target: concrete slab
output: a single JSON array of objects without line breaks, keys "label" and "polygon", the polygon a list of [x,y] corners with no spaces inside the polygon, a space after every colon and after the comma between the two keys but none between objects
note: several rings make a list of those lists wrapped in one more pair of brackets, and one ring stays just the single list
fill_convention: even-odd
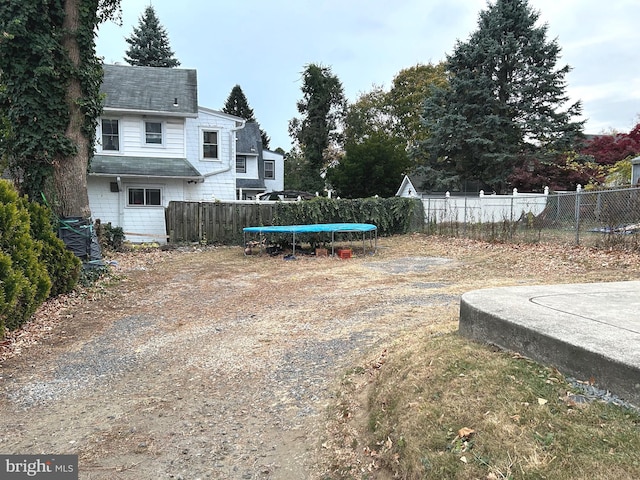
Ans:
[{"label": "concrete slab", "polygon": [[640,407],[640,281],[493,288],[471,291],[461,297],[459,331],[464,336],[516,352],[539,362],[554,366],[563,373],[581,380],[594,379],[599,388],[607,389],[632,404]]}]

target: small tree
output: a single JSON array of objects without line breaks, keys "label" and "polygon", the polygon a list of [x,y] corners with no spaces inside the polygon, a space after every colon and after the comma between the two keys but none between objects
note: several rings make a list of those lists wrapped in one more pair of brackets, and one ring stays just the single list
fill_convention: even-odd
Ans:
[{"label": "small tree", "polygon": [[401,70],[394,78],[391,89],[388,94],[388,100],[395,122],[396,135],[405,138],[410,150],[428,138],[429,132],[422,118],[424,103],[435,87],[445,88],[448,84],[445,64],[441,62],[435,65],[431,64],[421,64]]},{"label": "small tree", "polygon": [[630,156],[640,154],[640,122],[628,134],[624,133],[613,132],[609,134],[598,135],[586,141],[581,153],[592,156],[598,164],[607,165],[612,165]]},{"label": "small tree", "polygon": [[167,33],[164,27],[161,25],[153,7],[151,5],[146,8],[144,13],[139,20],[138,28],[134,27],[132,35],[124,40],[131,46],[126,52],[125,61],[131,65],[136,66],[167,67],[171,68],[179,66],[180,62],[174,57],[174,52],[171,50]]},{"label": "small tree", "polygon": [[360,142],[347,144],[345,150],[345,154],[338,164],[327,169],[327,180],[342,198],[363,198],[378,195],[382,197],[389,197],[394,196],[402,179],[402,175],[406,172],[409,166],[409,161],[403,141],[385,132],[375,132]]},{"label": "small tree", "polygon": [[[250,108],[247,98],[239,85],[235,85],[232,89],[227,99],[223,108],[223,112],[228,114],[237,116],[244,119],[248,122],[253,122],[258,123],[254,116],[253,109]],[[260,129],[260,132],[263,148],[267,149],[269,148],[270,138],[264,130]]]}]

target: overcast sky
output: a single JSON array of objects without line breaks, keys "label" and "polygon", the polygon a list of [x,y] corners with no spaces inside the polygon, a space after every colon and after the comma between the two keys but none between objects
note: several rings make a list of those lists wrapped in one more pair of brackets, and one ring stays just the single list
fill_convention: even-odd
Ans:
[{"label": "overcast sky", "polygon": [[[161,23],[168,33],[170,44],[182,68],[197,68],[199,105],[220,110],[234,85],[240,84],[258,121],[271,138],[271,148],[281,147],[288,151],[291,145],[287,129],[289,120],[297,115],[296,103],[301,97],[301,74],[306,64],[315,63],[330,67],[342,82],[348,100],[352,101],[377,84],[389,89],[394,76],[401,70],[418,64],[437,63],[453,52],[457,40],[466,41],[477,27],[478,13],[488,5],[485,0],[154,0],[122,0],[122,27],[110,22],[100,26],[97,42],[97,53],[107,63],[122,62],[128,45],[125,41],[131,34],[146,6],[152,4]],[[640,107],[640,0],[529,0],[529,5],[540,13],[540,21],[548,25],[548,40],[557,38],[562,50],[559,65],[569,64],[573,69],[567,77],[567,91],[573,101],[582,100],[586,133],[599,133],[612,129],[627,132],[639,121]]]}]

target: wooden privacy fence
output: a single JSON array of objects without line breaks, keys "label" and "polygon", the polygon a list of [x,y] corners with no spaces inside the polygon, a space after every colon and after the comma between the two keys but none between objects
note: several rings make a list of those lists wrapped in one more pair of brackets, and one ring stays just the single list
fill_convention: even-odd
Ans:
[{"label": "wooden privacy fence", "polygon": [[271,225],[275,208],[275,202],[189,202],[177,202],[171,201],[165,211],[165,216],[167,232],[170,243],[189,242],[218,243],[233,245],[240,245],[243,241],[243,228],[251,226]]}]

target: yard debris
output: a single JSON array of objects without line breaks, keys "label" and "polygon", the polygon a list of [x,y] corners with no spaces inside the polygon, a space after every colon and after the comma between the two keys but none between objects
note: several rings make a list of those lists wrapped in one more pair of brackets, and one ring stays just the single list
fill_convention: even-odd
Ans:
[{"label": "yard debris", "polygon": [[467,427],[465,427],[458,430],[458,436],[462,439],[466,439],[468,440],[475,432],[475,430]]}]

